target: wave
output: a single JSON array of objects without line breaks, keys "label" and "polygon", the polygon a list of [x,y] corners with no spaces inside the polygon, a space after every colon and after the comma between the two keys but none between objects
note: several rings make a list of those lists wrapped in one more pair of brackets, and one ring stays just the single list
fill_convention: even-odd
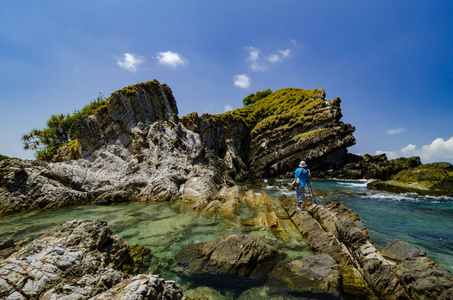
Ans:
[{"label": "wave", "polygon": [[414,202],[418,203],[422,202],[429,203],[446,203],[453,202],[453,197],[443,196],[427,196],[419,195],[415,193],[403,193],[399,194],[393,193],[387,193],[372,193],[365,195],[360,195],[361,198],[366,198],[384,201],[397,201]]}]

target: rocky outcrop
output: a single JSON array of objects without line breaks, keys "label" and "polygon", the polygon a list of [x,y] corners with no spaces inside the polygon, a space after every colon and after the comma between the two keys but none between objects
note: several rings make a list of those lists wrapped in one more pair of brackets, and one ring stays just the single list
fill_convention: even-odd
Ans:
[{"label": "rocky outcrop", "polygon": [[98,220],[90,222],[77,220],[60,224],[38,239],[30,242],[4,259],[0,261],[0,298],[5,299],[129,299],[182,299],[183,295],[180,287],[173,282],[167,282],[155,275],[140,275],[132,277],[121,270],[132,267],[133,263],[128,244],[112,234],[110,229],[104,221]]},{"label": "rocky outcrop", "polygon": [[244,287],[262,284],[266,281],[267,276],[277,263],[284,258],[284,254],[256,237],[239,234],[231,234],[222,236],[211,242],[190,245],[183,248],[175,258],[176,262],[176,269],[181,275],[206,284],[219,285],[229,285],[233,286],[238,285]]},{"label": "rocky outcrop", "polygon": [[181,118],[181,122],[192,131],[199,133],[204,144],[215,151],[227,164],[231,175],[237,180],[245,180],[246,176],[259,178],[274,177],[286,174],[295,168],[301,159],[307,161],[311,168],[319,170],[329,169],[343,161],[347,155],[346,148],[355,144],[355,140],[352,134],[355,128],[350,125],[340,122],[342,116],[340,106],[341,100],[337,98],[326,102],[324,90],[305,90],[288,88],[280,90],[261,100],[252,105],[219,115],[212,115],[204,114],[200,117],[195,113]]},{"label": "rocky outcrop", "polygon": [[400,171],[389,179],[385,181],[380,180],[372,182],[367,185],[368,188],[376,190],[383,190],[400,193],[403,192],[413,192],[424,195],[431,195],[438,196],[445,195],[449,196],[453,195],[453,166],[449,163],[430,163],[432,164],[419,165],[415,167]]},{"label": "rocky outcrop", "polygon": [[106,101],[106,105],[99,107],[88,117],[82,116],[73,123],[72,132],[77,138],[77,150],[81,159],[49,163],[38,161],[4,160],[0,162],[0,215],[20,211],[64,206],[88,202],[95,202],[101,204],[128,201],[165,201],[185,198],[192,202],[204,197],[209,199],[215,195],[221,186],[231,182],[226,165],[212,150],[204,146],[199,135],[189,130],[178,122],[176,103],[168,86],[153,81],[125,88],[112,94]]},{"label": "rocky outcrop", "polygon": [[368,154],[361,156],[353,154],[348,154],[343,161],[337,164],[323,170],[316,170],[316,177],[321,178],[355,179],[374,179],[387,180],[391,178],[391,176],[396,174],[401,171],[421,165],[420,157],[402,158],[388,160],[386,154],[376,155],[368,155]]},{"label": "rocky outcrop", "polygon": [[408,244],[398,241],[392,243],[381,252],[374,245],[370,238],[364,225],[358,216],[343,204],[332,202],[325,205],[316,204],[306,201],[304,205],[306,211],[295,210],[295,199],[289,199],[283,196],[279,199],[296,226],[306,238],[315,253],[324,253],[329,255],[338,263],[341,276],[341,288],[346,293],[362,299],[438,299],[447,299],[452,293],[453,274],[445,270],[429,259],[423,252]]}]

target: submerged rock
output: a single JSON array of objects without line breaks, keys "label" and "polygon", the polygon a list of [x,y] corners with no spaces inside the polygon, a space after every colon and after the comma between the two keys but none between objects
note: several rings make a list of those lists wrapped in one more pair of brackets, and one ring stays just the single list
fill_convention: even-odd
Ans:
[{"label": "submerged rock", "polygon": [[182,276],[187,277],[195,281],[215,285],[237,285],[243,287],[262,284],[266,281],[268,274],[278,262],[284,258],[284,254],[267,244],[257,237],[240,234],[223,235],[212,242],[190,245],[182,248],[175,258],[176,262],[176,271]]},{"label": "submerged rock", "polygon": [[334,259],[330,256],[326,254],[320,254],[313,256],[288,262],[282,262],[277,265],[269,275],[267,285],[281,289],[286,291],[293,295],[302,296],[308,296],[321,299],[334,299],[339,297],[340,289],[340,275],[339,268]]},{"label": "submerged rock", "polygon": [[60,225],[51,230],[40,238],[30,242],[4,260],[0,260],[0,299],[54,299],[68,297],[72,299],[122,299],[132,299],[134,295],[143,296],[152,295],[151,299],[182,299],[181,287],[171,282],[167,282],[155,275],[140,275],[132,278],[121,270],[133,268],[133,260],[130,254],[129,246],[117,236],[113,236],[110,229],[104,220],[89,221],[74,220]]}]

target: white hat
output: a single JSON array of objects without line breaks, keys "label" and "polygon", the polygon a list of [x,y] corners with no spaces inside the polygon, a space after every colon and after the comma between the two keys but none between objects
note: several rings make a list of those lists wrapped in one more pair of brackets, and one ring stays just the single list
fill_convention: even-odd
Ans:
[{"label": "white hat", "polygon": [[299,165],[299,167],[303,167],[301,168],[307,167],[307,163],[306,165],[305,161],[301,161]]}]

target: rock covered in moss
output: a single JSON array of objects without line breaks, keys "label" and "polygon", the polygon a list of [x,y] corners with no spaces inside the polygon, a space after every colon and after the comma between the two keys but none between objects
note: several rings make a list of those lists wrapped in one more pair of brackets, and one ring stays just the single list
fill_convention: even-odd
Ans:
[{"label": "rock covered in moss", "polygon": [[424,195],[432,195],[436,196],[447,195],[453,195],[453,166],[449,163],[430,163],[432,164],[419,165],[415,167],[404,170],[391,177],[391,179],[386,181],[375,181],[368,184],[368,188],[378,190],[384,190],[392,192],[413,192]]},{"label": "rock covered in moss", "polygon": [[244,169],[249,171],[249,176],[262,178],[273,177],[292,171],[302,159],[310,162],[310,166],[321,170],[341,161],[347,153],[346,148],[356,143],[352,134],[355,128],[338,120],[342,118],[339,98],[329,101],[325,101],[325,91],[320,89],[314,90],[306,90],[289,88],[277,91],[249,106],[219,115],[202,115],[192,114],[181,118],[181,122],[190,129],[199,133],[205,145],[218,153],[219,157],[225,160],[231,173],[235,176],[236,180],[243,180],[245,175]]}]

